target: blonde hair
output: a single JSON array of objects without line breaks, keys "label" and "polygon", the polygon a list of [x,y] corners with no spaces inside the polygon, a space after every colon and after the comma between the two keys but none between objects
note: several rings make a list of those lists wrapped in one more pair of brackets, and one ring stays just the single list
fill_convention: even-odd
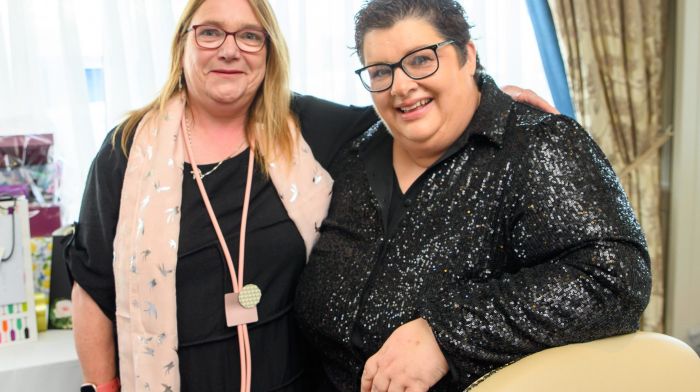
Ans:
[{"label": "blonde hair", "polygon": [[[254,98],[249,110],[246,126],[247,138],[254,137],[256,145],[256,158],[265,174],[268,161],[276,159],[291,160],[295,136],[288,121],[290,118],[296,126],[297,121],[290,109],[291,93],[289,86],[289,58],[287,46],[273,11],[267,0],[249,0],[252,9],[268,35],[265,77]],[[139,123],[150,110],[162,111],[168,101],[179,93],[179,82],[186,88],[186,83],[182,75],[184,51],[186,35],[194,14],[206,0],[189,0],[178,22],[171,48],[171,63],[169,75],[160,93],[152,102],[141,108],[129,112],[126,118],[120,125],[122,132],[120,144],[123,151],[128,155],[127,142],[134,133]],[[298,133],[298,125],[293,129]]]}]

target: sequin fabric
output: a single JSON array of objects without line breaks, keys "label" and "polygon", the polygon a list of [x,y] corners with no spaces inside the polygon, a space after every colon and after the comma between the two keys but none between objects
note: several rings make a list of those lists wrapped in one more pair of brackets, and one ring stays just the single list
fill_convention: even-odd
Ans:
[{"label": "sequin fabric", "polygon": [[453,145],[453,153],[428,170],[416,196],[391,236],[384,231],[379,201],[370,184],[362,151],[371,140],[387,130],[377,123],[344,152],[330,171],[335,180],[334,195],[317,244],[297,288],[296,311],[301,327],[321,354],[326,376],[341,391],[358,390],[361,373],[366,359],[377,351],[395,328],[420,316],[428,320],[452,370],[432,389],[438,391],[460,391],[486,372],[526,355],[550,347],[636,331],[639,318],[648,301],[651,283],[648,255],[643,235],[619,182],[601,150],[576,122],[564,116],[547,114],[513,101],[499,90],[487,75],[480,79],[481,97],[480,106],[464,134]]}]

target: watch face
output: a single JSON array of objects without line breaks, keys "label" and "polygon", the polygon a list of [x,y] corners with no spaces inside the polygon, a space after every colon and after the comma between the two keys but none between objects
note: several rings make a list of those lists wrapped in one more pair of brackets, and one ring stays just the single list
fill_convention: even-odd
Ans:
[{"label": "watch face", "polygon": [[83,384],[80,389],[80,392],[97,392],[97,389],[95,385],[93,384]]}]

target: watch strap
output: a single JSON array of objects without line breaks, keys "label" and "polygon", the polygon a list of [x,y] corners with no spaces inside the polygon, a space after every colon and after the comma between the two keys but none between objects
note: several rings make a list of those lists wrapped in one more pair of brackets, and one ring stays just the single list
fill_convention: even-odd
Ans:
[{"label": "watch strap", "polygon": [[115,378],[105,383],[97,385],[93,383],[85,383],[81,385],[80,392],[120,392],[120,382],[118,377]]}]

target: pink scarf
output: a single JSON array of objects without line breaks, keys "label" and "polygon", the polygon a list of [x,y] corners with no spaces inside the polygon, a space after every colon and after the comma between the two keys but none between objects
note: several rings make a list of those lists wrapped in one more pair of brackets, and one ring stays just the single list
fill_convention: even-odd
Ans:
[{"label": "pink scarf", "polygon": [[[123,392],[164,390],[176,392],[180,390],[175,276],[180,225],[180,209],[182,194],[183,168],[185,158],[184,135],[180,125],[184,110],[184,101],[175,96],[167,103],[163,112],[152,111],[145,115],[136,131],[130,152],[121,195],[120,213],[114,243],[114,268],[116,291],[116,310],[121,384]],[[295,223],[305,243],[307,258],[318,236],[317,230],[327,213],[332,187],[332,178],[315,159],[308,145],[300,134],[294,130],[296,146],[292,162],[272,162],[267,169],[291,220]],[[252,355],[265,355],[254,351]]]}]

